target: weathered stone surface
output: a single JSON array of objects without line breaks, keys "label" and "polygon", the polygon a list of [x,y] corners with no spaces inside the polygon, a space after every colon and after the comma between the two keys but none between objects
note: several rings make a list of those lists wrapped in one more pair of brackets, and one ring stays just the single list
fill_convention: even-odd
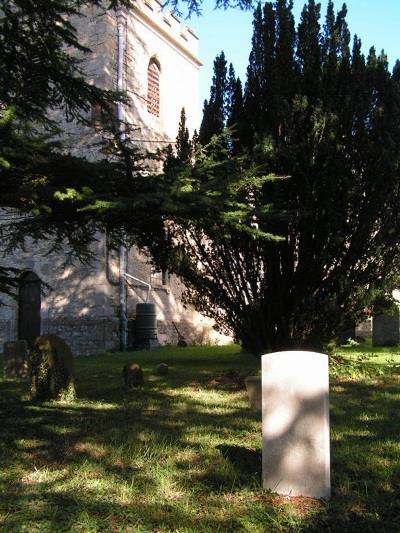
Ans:
[{"label": "weathered stone surface", "polygon": [[397,308],[389,314],[382,314],[373,317],[372,328],[372,336],[373,346],[394,346],[398,345],[400,341],[399,327],[399,312]]},{"label": "weathered stone surface", "polygon": [[299,351],[290,351],[263,355],[262,360],[262,383],[263,487],[285,495],[299,495],[320,498],[330,498],[330,457],[329,434],[329,392],[328,357],[323,354]]},{"label": "weathered stone surface", "polygon": [[59,337],[55,335],[43,335],[38,337],[29,356],[30,394],[32,400],[41,400],[57,399],[72,400],[76,397],[75,386],[75,376],[73,355],[67,344]]},{"label": "weathered stone surface", "polygon": [[364,339],[371,336],[372,334],[372,318],[368,318],[359,323],[356,327],[356,337],[362,338]]},{"label": "weathered stone surface", "polygon": [[[114,349],[119,346],[119,339],[118,334],[119,326],[119,322],[118,318],[106,317],[108,318],[94,317],[65,316],[60,318],[44,320],[42,324],[43,333],[47,334],[54,333],[67,341],[73,353],[77,355],[91,355],[103,351]],[[75,303],[78,304],[80,300]]]},{"label": "weathered stone surface", "polygon": [[249,400],[250,408],[261,412],[262,406],[261,380],[261,376],[247,376],[244,381],[246,388]]},{"label": "weathered stone surface", "polygon": [[24,340],[8,342],[4,343],[3,356],[3,367],[4,372],[3,374],[5,378],[15,378],[26,379],[28,376],[28,359],[27,342]]}]

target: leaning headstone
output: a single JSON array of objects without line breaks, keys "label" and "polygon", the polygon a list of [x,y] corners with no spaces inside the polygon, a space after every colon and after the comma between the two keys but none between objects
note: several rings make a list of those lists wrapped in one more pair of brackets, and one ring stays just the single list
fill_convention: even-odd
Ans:
[{"label": "leaning headstone", "polygon": [[24,340],[18,340],[4,343],[3,356],[3,374],[5,378],[13,378],[26,379],[28,376],[28,359],[27,342]]},{"label": "leaning headstone", "polygon": [[329,433],[329,388],[328,355],[303,351],[288,351],[263,355],[262,360],[262,420],[263,442],[262,446],[263,484],[265,488],[284,495],[330,498],[330,456]]},{"label": "leaning headstone", "polygon": [[398,309],[394,309],[391,313],[377,315],[373,317],[372,326],[372,340],[373,346],[394,346],[398,345],[400,341],[399,311]]}]

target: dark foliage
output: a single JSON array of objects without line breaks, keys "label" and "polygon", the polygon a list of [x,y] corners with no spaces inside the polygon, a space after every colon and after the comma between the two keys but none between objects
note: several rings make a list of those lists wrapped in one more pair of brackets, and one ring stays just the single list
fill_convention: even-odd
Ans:
[{"label": "dark foliage", "polygon": [[[88,245],[103,222],[96,205],[97,221],[79,209],[82,205],[93,204],[94,190],[103,198],[103,185],[118,182],[117,195],[123,190],[125,173],[134,170],[123,149],[114,150],[114,155],[121,156],[126,165],[124,173],[116,172],[117,178],[110,178],[112,166],[104,159],[103,163],[92,164],[84,159],[70,156],[51,140],[59,132],[57,127],[62,120],[88,123],[89,110],[95,107],[103,118],[109,116],[115,105],[123,96],[115,92],[101,89],[85,80],[81,60],[90,52],[79,40],[74,24],[79,18],[85,17],[92,8],[99,8],[99,15],[109,9],[131,6],[131,0],[67,0],[0,0],[0,208],[4,208],[0,236],[3,248],[9,252],[22,245],[28,237],[46,239],[49,243],[49,251],[62,248],[83,259],[89,258]],[[17,282],[16,271],[0,267],[0,292],[13,293]],[[194,0],[183,0],[180,4],[190,13],[200,11],[201,2]],[[115,123],[105,119],[102,124],[111,130],[108,140],[119,133]],[[173,8],[179,8],[178,3],[174,0],[168,4]],[[250,3],[245,0],[238,5],[246,8]],[[228,7],[229,2],[218,2],[218,6]],[[111,193],[106,200],[115,199],[115,194]],[[97,181],[92,181],[96,173],[101,178]],[[117,137],[113,145],[121,142]]]},{"label": "dark foliage", "polygon": [[[359,318],[379,286],[392,287],[398,278],[398,252],[400,241],[399,195],[400,135],[400,92],[398,63],[391,74],[384,54],[377,55],[372,48],[366,59],[361,52],[361,41],[355,36],[351,50],[345,5],[336,15],[331,1],[328,6],[325,24],[320,26],[320,6],[311,0],[304,7],[296,32],[292,12],[292,2],[279,0],[257,7],[254,17],[254,31],[243,101],[231,70],[227,77],[225,55],[217,56],[210,98],[205,109],[203,124],[209,133],[199,140],[211,140],[183,170],[168,175],[174,202],[184,202],[185,207],[169,213],[165,220],[170,238],[173,270],[182,276],[188,286],[187,299],[201,311],[215,318],[220,328],[230,330],[254,353],[291,347],[319,349],[337,334],[344,325]],[[237,131],[227,130],[219,139],[211,136],[235,122]],[[264,178],[271,175],[288,176],[282,180]],[[214,123],[208,115],[211,108]]]}]

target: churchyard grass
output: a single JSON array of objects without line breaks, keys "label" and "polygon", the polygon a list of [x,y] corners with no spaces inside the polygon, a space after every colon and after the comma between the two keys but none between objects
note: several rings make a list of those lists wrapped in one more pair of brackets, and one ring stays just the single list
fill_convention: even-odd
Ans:
[{"label": "churchyard grass", "polygon": [[[330,503],[304,498],[280,497],[261,490],[261,416],[249,409],[242,381],[244,376],[258,371],[259,362],[235,346],[221,347],[165,348],[153,351],[108,354],[76,359],[78,400],[70,403],[51,402],[31,403],[26,400],[26,385],[0,377],[0,531],[5,532],[97,532],[178,533],[335,531],[400,532],[400,377],[396,363],[400,363],[400,351],[384,349],[373,350],[380,358],[360,359],[359,354],[371,353],[372,348],[356,346],[342,349],[341,354],[350,362],[347,369],[335,370],[331,380],[332,499]],[[145,387],[124,393],[121,368],[131,359],[141,364],[145,374]],[[160,361],[169,364],[169,374],[159,377],[154,371]]]}]

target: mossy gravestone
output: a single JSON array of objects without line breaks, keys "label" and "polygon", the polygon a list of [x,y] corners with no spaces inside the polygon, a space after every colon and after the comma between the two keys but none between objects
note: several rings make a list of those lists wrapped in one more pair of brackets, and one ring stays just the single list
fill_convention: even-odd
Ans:
[{"label": "mossy gravestone", "polygon": [[126,364],[123,368],[123,377],[125,389],[126,392],[132,391],[131,390],[136,387],[140,387],[144,385],[144,375],[142,370],[139,364],[132,362]]},{"label": "mossy gravestone", "polygon": [[32,400],[42,400],[59,399],[72,401],[76,397],[74,363],[73,355],[68,345],[57,335],[50,334],[37,337],[29,358],[30,386],[30,396]]}]

